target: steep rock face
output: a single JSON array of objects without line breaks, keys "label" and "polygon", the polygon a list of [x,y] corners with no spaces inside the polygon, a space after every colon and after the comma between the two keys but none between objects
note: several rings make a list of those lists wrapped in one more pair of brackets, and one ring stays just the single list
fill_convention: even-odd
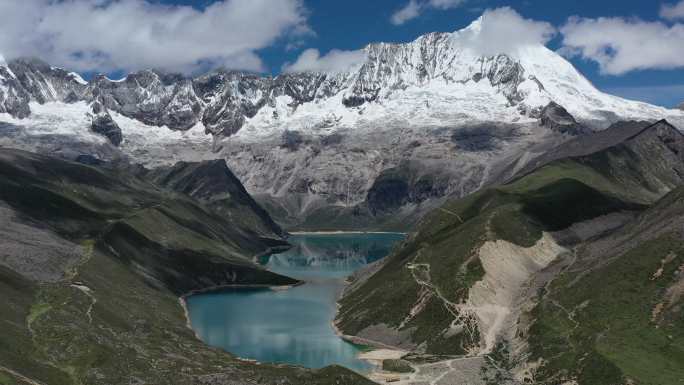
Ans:
[{"label": "steep rock face", "polygon": [[[513,126],[491,123],[482,125],[426,130],[419,129],[383,130],[362,133],[343,131],[321,136],[290,132],[286,135],[256,143],[227,143],[222,152],[231,169],[280,224],[291,229],[378,229],[407,229],[425,212],[439,204],[447,196],[461,196],[502,178],[508,166],[517,162],[522,152],[540,153],[563,140],[562,135],[539,126]],[[480,135],[473,136],[474,132],[486,133],[485,144]]]},{"label": "steep rock face", "polygon": [[408,204],[413,204],[417,205],[428,200],[445,196],[449,187],[449,177],[447,173],[430,172],[426,167],[418,162],[403,162],[396,167],[384,170],[378,176],[368,191],[366,199],[366,203],[372,214],[391,213]]},{"label": "steep rock face", "polygon": [[31,58],[32,59],[19,59],[11,61],[8,66],[21,84],[25,91],[29,93],[31,100],[43,104],[49,102],[64,101],[78,99],[82,98],[85,87],[83,80],[76,74],[70,73],[63,69],[52,67],[48,64],[40,60]]},{"label": "steep rock face", "polygon": [[583,133],[587,133],[585,128],[583,127],[575,120],[573,116],[568,113],[566,109],[554,102],[551,102],[542,109],[540,120],[541,125],[548,127],[561,133],[573,135],[578,135]]},{"label": "steep rock face", "polygon": [[105,114],[94,117],[92,123],[92,131],[101,135],[105,136],[113,145],[118,146],[120,145],[123,139],[120,129],[116,123],[109,114]]},{"label": "steep rock face", "polygon": [[200,103],[193,90],[192,81],[179,75],[168,75],[149,70],[133,74],[119,81],[113,81],[103,76],[98,76],[90,83],[86,92],[86,98],[94,99],[101,98],[104,106],[109,109],[147,124],[160,126],[165,125],[172,128],[186,130],[198,122],[201,109]]},{"label": "steep rock face", "polygon": [[676,107],[680,109],[680,110],[684,110],[684,102],[678,105],[680,106]]},{"label": "steep rock face", "polygon": [[123,140],[122,132],[120,128],[107,111],[99,102],[94,102],[91,107],[93,114],[91,128],[92,131],[96,133],[104,136],[115,146],[119,146]]}]

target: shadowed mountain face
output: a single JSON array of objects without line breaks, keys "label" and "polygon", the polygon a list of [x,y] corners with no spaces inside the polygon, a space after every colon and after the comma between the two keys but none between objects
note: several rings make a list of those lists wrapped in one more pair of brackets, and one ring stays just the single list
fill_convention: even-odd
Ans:
[{"label": "shadowed mountain face", "polygon": [[[344,333],[422,353],[445,355],[467,354],[489,358],[475,371],[503,383],[527,382],[596,384],[642,382],[673,384],[682,376],[682,334],[679,326],[683,320],[681,288],[682,249],[681,223],[684,219],[680,205],[684,173],[684,136],[664,120],[653,125],[633,124],[622,128],[628,132],[607,130],[594,139],[580,137],[538,159],[538,169],[522,170],[505,185],[484,189],[464,198],[450,201],[427,215],[407,242],[371,274],[358,276],[344,295],[336,322]],[[595,147],[579,145],[584,140]]]},{"label": "shadowed mountain face", "polygon": [[216,213],[222,215],[227,219],[240,222],[247,230],[256,232],[260,236],[266,238],[278,238],[284,235],[283,230],[275,223],[264,209],[256,203],[229,169],[223,160],[194,163],[180,162],[171,167],[164,167],[152,170],[144,174],[146,178],[150,178],[156,183],[192,197],[207,205]]},{"label": "shadowed mountain face", "polygon": [[[344,369],[333,367],[318,371],[246,363],[204,345],[189,330],[177,297],[191,291],[236,284],[295,285],[296,280],[269,272],[252,262],[252,257],[275,247],[287,245],[278,235],[280,231],[249,197],[222,162],[178,165],[175,177],[164,171],[146,171],[103,164],[96,167],[16,150],[0,149],[0,307],[0,321],[6,326],[0,334],[0,377],[47,384],[73,384],[92,383],[127,384],[137,381],[152,384],[203,383],[222,384],[270,384],[283,380],[293,384],[369,383],[361,377]],[[140,173],[154,175],[166,183],[155,184],[139,177]]]},{"label": "shadowed mountain face", "polygon": [[[449,198],[461,197],[511,176],[500,174],[509,166],[522,168],[528,160],[569,138],[603,128],[622,120],[656,121],[665,118],[684,128],[684,112],[605,95],[588,82],[567,60],[542,45],[530,45],[513,55],[482,56],[467,42],[481,33],[481,19],[466,28],[452,33],[430,33],[406,43],[373,43],[365,47],[360,62],[341,73],[286,73],[275,77],[220,70],[192,78],[150,70],[137,72],[115,81],[99,75],[87,83],[77,75],[36,60],[18,59],[0,67],[0,119],[12,124],[19,133],[1,135],[0,140],[16,148],[70,155],[64,148],[88,148],[85,153],[109,159],[123,155],[148,167],[221,157],[259,203],[263,204],[281,226],[290,229],[408,229],[414,221]],[[388,202],[379,201],[380,191],[387,191]]]}]

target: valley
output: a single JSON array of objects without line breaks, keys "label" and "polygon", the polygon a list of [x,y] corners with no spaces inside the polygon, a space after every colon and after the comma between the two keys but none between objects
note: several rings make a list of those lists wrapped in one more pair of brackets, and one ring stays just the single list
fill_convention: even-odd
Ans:
[{"label": "valley", "polygon": [[456,32],[425,34],[405,43],[368,43],[343,70],[287,71],[273,75],[217,67],[202,73],[180,74],[154,69],[128,71],[118,81],[97,73],[87,78],[33,57],[0,61],[0,385],[365,385],[384,383],[403,385],[680,385],[684,372],[684,111],[621,98],[600,91],[561,53],[539,42],[517,45],[515,50],[486,55],[471,43],[489,36],[485,15]]},{"label": "valley", "polygon": [[264,362],[276,362],[294,364],[314,368],[320,368],[333,364],[341,365],[365,374],[371,369],[369,364],[357,358],[362,349],[339,338],[331,326],[336,310],[336,302],[344,285],[344,278],[359,268],[383,258],[394,246],[404,238],[403,234],[352,233],[326,234],[312,233],[292,236],[287,240],[294,246],[290,250],[262,258],[264,265],[270,271],[305,281],[302,285],[286,289],[242,288],[187,297],[190,318],[194,329],[205,342],[243,357]]}]

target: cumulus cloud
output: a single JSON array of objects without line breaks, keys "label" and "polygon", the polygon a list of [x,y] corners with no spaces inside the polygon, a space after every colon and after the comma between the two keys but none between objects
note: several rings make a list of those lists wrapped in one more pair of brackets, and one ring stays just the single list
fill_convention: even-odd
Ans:
[{"label": "cumulus cloud", "polygon": [[684,20],[684,0],[683,0],[676,4],[665,4],[661,7],[660,14],[661,17],[668,20],[678,20],[676,19]]},{"label": "cumulus cloud", "polygon": [[579,55],[583,58],[597,62],[603,74],[620,75],[634,70],[647,69],[672,69],[684,66],[684,25],[680,24],[669,26],[660,21],[650,22],[634,19],[626,19],[617,17],[592,19],[573,17],[561,29],[563,36],[563,47],[562,52],[567,56]]},{"label": "cumulus cloud", "polygon": [[272,45],[279,39],[302,36],[311,33],[306,21],[307,13],[301,0],[220,0],[201,10],[186,6],[170,6],[144,0],[29,0],[25,1],[0,1],[0,23],[2,30],[0,37],[0,51],[8,58],[23,56],[39,56],[52,64],[82,71],[94,71],[135,70],[152,67],[177,71],[190,72],[208,66],[217,66],[258,71],[263,69],[263,64],[255,51]]},{"label": "cumulus cloud", "polygon": [[424,11],[431,8],[443,10],[455,8],[463,4],[466,0],[409,0],[408,3],[393,13],[390,18],[390,22],[395,25],[401,25],[420,16]]},{"label": "cumulus cloud", "polygon": [[392,24],[397,25],[402,25],[408,21],[418,17],[421,13],[422,5],[415,0],[410,0],[407,4],[392,14],[390,20]]},{"label": "cumulus cloud", "polygon": [[556,34],[556,29],[549,23],[524,18],[509,6],[490,10],[486,10],[482,16],[479,28],[473,28],[462,31],[458,37],[466,45],[480,54],[488,56],[503,53],[516,57],[519,48],[530,45],[545,44]]},{"label": "cumulus cloud", "polygon": [[355,66],[362,64],[366,59],[366,53],[362,50],[345,51],[341,50],[332,50],[322,56],[317,49],[306,49],[293,64],[287,63],[283,66],[283,71],[288,73],[307,72],[329,72],[336,73],[346,71]]},{"label": "cumulus cloud", "polygon": [[429,5],[435,8],[440,9],[446,9],[455,8],[461,5],[466,1],[464,0],[430,0]]}]

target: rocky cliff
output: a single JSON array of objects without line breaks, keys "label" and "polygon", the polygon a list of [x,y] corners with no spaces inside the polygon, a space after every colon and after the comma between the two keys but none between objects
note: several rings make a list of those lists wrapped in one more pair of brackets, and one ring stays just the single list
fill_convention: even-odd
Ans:
[{"label": "rocky cliff", "polygon": [[[67,147],[90,148],[99,158],[122,154],[147,165],[172,164],[179,160],[194,161],[214,157],[209,153],[218,152],[254,196],[271,209],[282,225],[306,228],[319,226],[321,216],[335,217],[330,226],[337,228],[395,228],[410,212],[422,213],[446,196],[461,195],[498,180],[504,166],[522,167],[528,159],[570,137],[605,128],[615,121],[628,119],[655,121],[667,117],[675,126],[684,123],[684,113],[610,96],[599,91],[562,57],[541,45],[521,47],[515,54],[481,55],[464,41],[480,32],[480,19],[467,28],[451,33],[430,33],[407,43],[374,43],[363,48],[362,60],[341,72],[317,73],[285,73],[275,77],[221,70],[193,78],[151,70],[142,71],[114,81],[101,74],[87,83],[77,75],[35,60],[14,60],[0,67],[0,120],[13,125],[17,134],[5,139],[6,145],[41,151],[62,151]],[[389,175],[408,168],[412,179],[400,181],[406,190],[379,208],[377,198]],[[399,217],[382,218],[390,206]],[[97,135],[119,148],[112,151]],[[99,114],[91,106],[100,105]]]}]

